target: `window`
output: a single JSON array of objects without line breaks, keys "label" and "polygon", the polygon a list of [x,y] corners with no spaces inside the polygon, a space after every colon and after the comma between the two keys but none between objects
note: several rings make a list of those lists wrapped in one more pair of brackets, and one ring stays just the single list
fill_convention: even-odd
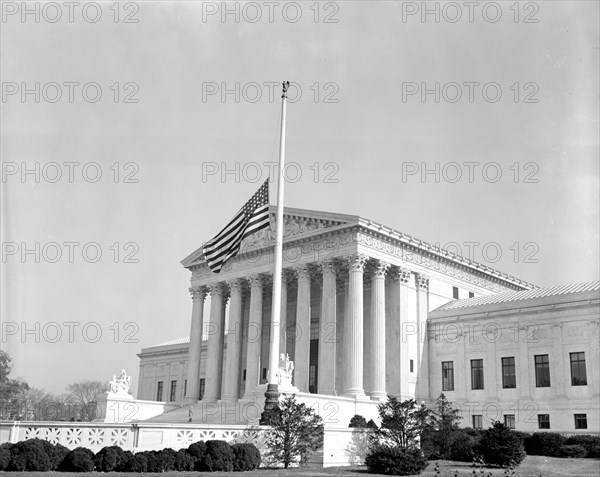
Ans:
[{"label": "window", "polygon": [[414,361],[411,359],[409,362],[409,370],[411,373],[414,372]]},{"label": "window", "polygon": [[202,400],[204,395],[205,389],[205,378],[201,378],[200,380],[199,387],[199,400]]},{"label": "window", "polygon": [[312,363],[309,367],[309,392],[312,393],[316,393],[317,391],[317,366],[313,364]]},{"label": "window", "polygon": [[515,429],[515,415],[513,414],[508,414],[504,415],[504,423],[507,427],[511,429]]},{"label": "window", "polygon": [[483,427],[483,422],[482,415],[474,415],[472,416],[473,428],[476,429],[482,429]]},{"label": "window", "polygon": [[483,359],[477,359],[475,360],[471,360],[471,378],[472,390],[479,390],[484,389],[484,384],[483,363]]},{"label": "window", "polygon": [[585,360],[585,352],[576,352],[574,353],[570,353],[571,372],[571,376],[572,386],[580,386],[587,385],[586,367]]},{"label": "window", "polygon": [[187,380],[188,379],[184,380],[184,398],[187,394]]},{"label": "window", "polygon": [[454,299],[458,299],[459,297],[459,291],[458,287],[453,287],[453,297]]},{"label": "window", "polygon": [[157,390],[156,401],[162,401],[163,395],[163,382],[161,381],[160,380],[157,384]]},{"label": "window", "polygon": [[585,414],[574,414],[575,424],[575,429],[587,429],[587,415]]},{"label": "window", "polygon": [[244,369],[243,372],[243,381],[246,381],[246,369]]},{"label": "window", "polygon": [[454,389],[453,361],[442,362],[442,391],[453,391]]},{"label": "window", "polygon": [[535,365],[536,387],[550,387],[550,376],[548,355],[534,355]]},{"label": "window", "polygon": [[266,368],[262,368],[262,379],[265,380],[267,379],[267,368],[265,367]]},{"label": "window", "polygon": [[515,360],[514,357],[504,357],[501,359],[502,365],[502,384],[503,388],[516,388]]},{"label": "window", "polygon": [[175,380],[171,381],[170,392],[170,401],[175,401],[176,399],[177,382],[178,381]]},{"label": "window", "polygon": [[474,292],[469,292],[469,298],[474,298],[475,296]]},{"label": "window", "polygon": [[538,417],[538,428],[541,429],[550,429],[550,419],[549,414],[539,414]]}]

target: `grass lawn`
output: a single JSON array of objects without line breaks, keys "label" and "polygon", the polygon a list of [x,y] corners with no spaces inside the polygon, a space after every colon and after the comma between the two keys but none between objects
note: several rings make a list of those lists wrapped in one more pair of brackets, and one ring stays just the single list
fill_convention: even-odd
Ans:
[{"label": "grass lawn", "polygon": [[[563,459],[539,456],[527,456],[515,472],[515,477],[598,477],[600,473],[600,459]],[[305,467],[301,469],[260,469],[255,471],[243,473],[235,472],[224,472],[204,473],[194,472],[168,473],[180,477],[232,477],[293,476],[326,477],[330,476],[357,477],[375,476],[377,474],[368,474],[365,467],[345,467],[317,468]],[[0,476],[5,475],[13,475],[23,477],[56,477],[60,476],[87,477],[154,477],[158,475],[153,473],[119,473],[115,472],[105,473],[95,472],[84,474],[79,473],[43,472],[22,472],[16,473],[0,472]],[[458,476],[467,477],[473,477],[473,469],[469,463],[446,461],[439,461],[440,473],[441,477],[453,477],[458,470]],[[503,469],[490,469],[484,468],[482,474],[478,469],[475,476],[494,477],[506,476]],[[435,463],[433,460],[420,477],[435,477]]]}]

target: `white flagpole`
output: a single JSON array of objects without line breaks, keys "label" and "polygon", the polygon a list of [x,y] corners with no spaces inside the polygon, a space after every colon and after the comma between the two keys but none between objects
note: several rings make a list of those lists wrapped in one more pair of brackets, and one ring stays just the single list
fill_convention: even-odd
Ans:
[{"label": "white flagpole", "polygon": [[283,88],[282,97],[280,142],[279,155],[276,224],[276,238],[274,260],[272,305],[269,362],[268,367],[269,373],[267,387],[265,394],[265,409],[261,421],[266,424],[268,420],[268,413],[278,402],[279,393],[278,388],[279,350],[280,321],[281,303],[282,269],[283,216],[284,212],[284,187],[285,143],[287,91],[290,83],[286,81],[282,83]]}]

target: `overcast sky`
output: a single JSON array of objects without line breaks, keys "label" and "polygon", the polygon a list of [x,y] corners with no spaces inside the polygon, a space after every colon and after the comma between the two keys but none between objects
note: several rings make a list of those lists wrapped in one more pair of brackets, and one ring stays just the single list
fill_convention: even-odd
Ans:
[{"label": "overcast sky", "polygon": [[464,2],[427,4],[433,13],[421,16],[421,2],[348,2],[231,3],[224,18],[221,3],[180,2],[80,3],[71,10],[64,3],[38,4],[39,11],[22,16],[21,2],[3,2],[2,35],[2,346],[14,359],[14,373],[34,386],[60,393],[68,383],[85,379],[107,380],[124,367],[137,383],[140,348],[189,334],[191,306],[188,290],[190,274],[178,263],[218,231],[269,175],[268,162],[276,161],[280,106],[278,81],[293,80],[288,111],[287,158],[289,164],[286,206],[360,215],[455,252],[458,243],[463,255],[539,286],[598,280],[598,144],[598,1],[557,1],[480,3],[471,10]]}]

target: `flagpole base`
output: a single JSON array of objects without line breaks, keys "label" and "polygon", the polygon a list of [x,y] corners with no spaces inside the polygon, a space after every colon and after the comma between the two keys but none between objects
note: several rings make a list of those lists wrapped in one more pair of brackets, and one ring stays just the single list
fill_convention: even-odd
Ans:
[{"label": "flagpole base", "polygon": [[274,411],[278,407],[279,397],[278,384],[268,384],[265,394],[265,403],[263,412],[261,414],[260,425],[270,425]]}]

